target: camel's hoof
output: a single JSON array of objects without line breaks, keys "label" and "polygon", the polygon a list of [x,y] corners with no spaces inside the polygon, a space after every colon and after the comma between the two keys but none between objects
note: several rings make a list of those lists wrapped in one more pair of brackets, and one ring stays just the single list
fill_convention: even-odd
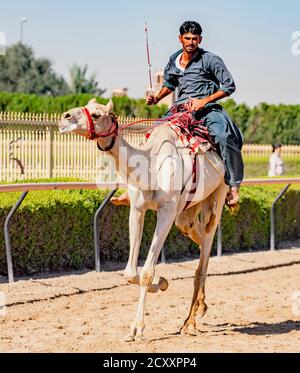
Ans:
[{"label": "camel's hoof", "polygon": [[157,284],[154,284],[150,285],[147,291],[150,293],[157,293],[159,290],[159,288]]},{"label": "camel's hoof", "polygon": [[180,329],[180,333],[183,334],[188,335],[195,336],[197,335],[197,331],[194,325],[190,324],[186,324]]},{"label": "camel's hoof", "polygon": [[124,275],[124,277],[127,282],[127,283],[132,284],[139,284],[139,277],[138,275],[132,276],[128,276]]},{"label": "camel's hoof", "polygon": [[145,341],[145,337],[143,335],[139,335],[133,336],[134,335],[129,335],[123,340],[128,343],[133,342],[140,342]]},{"label": "camel's hoof", "polygon": [[130,206],[130,201],[128,197],[129,196],[121,196],[119,197],[112,197],[110,200],[113,205],[118,206]]},{"label": "camel's hoof", "polygon": [[130,328],[130,330],[129,334],[125,337],[124,341],[127,342],[133,342],[135,339],[137,333],[137,329],[135,325],[134,327]]},{"label": "camel's hoof", "polygon": [[166,291],[169,285],[167,280],[165,278],[161,277],[160,276],[157,284],[151,284],[148,289],[148,292],[151,293],[156,293],[160,290],[162,291]]},{"label": "camel's hoof", "polygon": [[189,318],[187,319],[186,319],[183,325],[180,330],[180,333],[183,334],[196,335],[196,324],[194,319]]},{"label": "camel's hoof", "polygon": [[169,284],[167,280],[168,279],[163,278],[165,277],[160,277],[158,283],[159,289],[162,291],[166,291],[168,288]]},{"label": "camel's hoof", "polygon": [[135,338],[133,335],[129,335],[125,337],[124,341],[127,342],[132,342],[136,339]]},{"label": "camel's hoof", "polygon": [[135,341],[137,342],[141,342],[145,341],[145,337],[142,335],[138,335],[135,337]]}]

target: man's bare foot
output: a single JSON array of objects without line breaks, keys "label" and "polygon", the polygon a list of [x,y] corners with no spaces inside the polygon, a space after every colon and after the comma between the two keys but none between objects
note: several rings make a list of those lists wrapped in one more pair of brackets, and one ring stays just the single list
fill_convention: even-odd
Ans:
[{"label": "man's bare foot", "polygon": [[112,197],[110,200],[112,203],[113,204],[117,206],[122,205],[130,206],[130,202],[128,194],[128,192],[126,192],[121,195],[122,196],[116,197]]},{"label": "man's bare foot", "polygon": [[226,202],[228,206],[236,205],[238,203],[239,199],[239,188],[237,187],[230,187],[230,191],[228,193],[226,197]]}]

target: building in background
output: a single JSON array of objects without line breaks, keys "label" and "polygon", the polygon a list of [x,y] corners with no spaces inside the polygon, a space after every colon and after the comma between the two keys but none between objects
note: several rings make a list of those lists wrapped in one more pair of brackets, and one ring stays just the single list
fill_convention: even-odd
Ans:
[{"label": "building in background", "polygon": [[112,90],[112,96],[115,97],[127,97],[128,95],[128,88],[116,88]]},{"label": "building in background", "polygon": [[[162,70],[158,70],[155,74],[154,87],[153,86],[155,95],[157,93],[158,93],[161,88],[164,81],[164,76],[163,78],[164,73]],[[175,91],[174,91],[166,97],[159,102],[158,105],[166,104],[169,108],[174,104],[175,100]],[[146,90],[146,97],[148,97],[151,93],[151,89],[149,86]]]}]

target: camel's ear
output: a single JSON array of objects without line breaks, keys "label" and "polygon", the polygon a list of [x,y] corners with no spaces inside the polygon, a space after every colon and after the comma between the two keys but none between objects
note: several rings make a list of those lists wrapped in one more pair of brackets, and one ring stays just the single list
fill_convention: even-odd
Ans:
[{"label": "camel's ear", "polygon": [[97,102],[96,98],[93,98],[89,100],[88,104],[93,104],[97,103]]},{"label": "camel's ear", "polygon": [[110,99],[108,103],[107,105],[106,103],[105,110],[107,114],[108,114],[112,112],[113,110],[113,103],[111,99]]}]

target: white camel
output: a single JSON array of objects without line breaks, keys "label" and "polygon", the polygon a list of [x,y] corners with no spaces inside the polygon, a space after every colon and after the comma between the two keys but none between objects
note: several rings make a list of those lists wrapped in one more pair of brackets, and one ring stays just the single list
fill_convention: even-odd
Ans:
[{"label": "white camel", "polygon": [[[106,150],[108,154],[114,158],[117,172],[128,184],[128,190],[130,201],[129,233],[130,239],[130,249],[129,258],[125,271],[125,278],[131,283],[140,284],[140,294],[136,316],[131,326],[129,335],[125,340],[130,341],[142,338],[145,326],[144,318],[146,297],[148,291],[154,292],[167,289],[169,283],[162,277],[155,279],[155,266],[165,240],[174,222],[179,230],[199,245],[201,251],[199,264],[195,274],[193,296],[189,313],[181,328],[181,332],[195,334],[196,330],[195,312],[202,318],[208,309],[205,303],[205,283],[209,259],[214,235],[219,222],[228,188],[224,182],[224,170],[223,163],[217,153],[211,150],[196,156],[197,167],[200,181],[191,195],[191,185],[186,187],[193,174],[192,169],[194,163],[190,159],[188,149],[184,146],[176,133],[167,125],[156,127],[142,149],[136,149],[129,145],[118,133],[117,122],[112,112],[113,108],[112,101],[105,105],[98,104],[95,99],[91,99],[84,108],[74,108],[64,113],[59,124],[60,132],[77,134],[96,141],[100,150]],[[157,222],[152,242],[144,265],[139,275],[137,268],[139,251],[142,237],[145,213],[147,209],[157,210]],[[138,178],[134,163],[146,161],[147,167],[141,167]],[[183,164],[184,174],[178,165]],[[187,200],[191,201],[187,207]]]}]

